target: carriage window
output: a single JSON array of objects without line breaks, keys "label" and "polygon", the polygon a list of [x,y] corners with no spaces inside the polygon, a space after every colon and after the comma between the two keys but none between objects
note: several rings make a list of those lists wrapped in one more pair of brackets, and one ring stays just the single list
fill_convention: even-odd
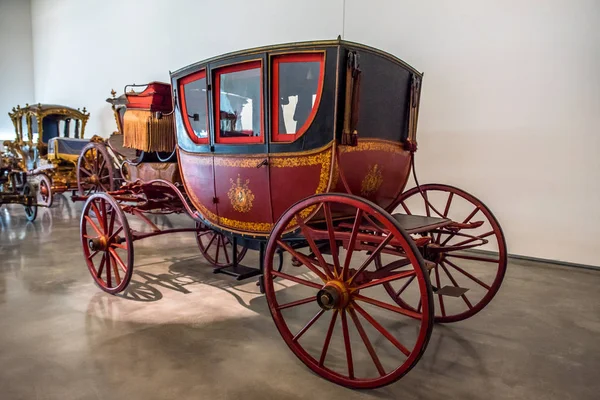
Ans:
[{"label": "carriage window", "polygon": [[197,143],[208,143],[208,131],[206,75],[204,69],[202,71],[195,73],[180,80],[179,89],[180,95],[182,96],[181,107],[184,123],[189,134],[193,141]]},{"label": "carriage window", "polygon": [[324,54],[295,54],[291,55],[274,56],[273,61],[273,105],[272,109],[273,121],[273,141],[293,141],[305,132],[310,125],[316,113],[320,99],[323,82]]},{"label": "carriage window", "polygon": [[230,66],[217,70],[215,77],[215,98],[216,142],[221,143],[262,143],[262,94],[261,61],[256,61]]}]

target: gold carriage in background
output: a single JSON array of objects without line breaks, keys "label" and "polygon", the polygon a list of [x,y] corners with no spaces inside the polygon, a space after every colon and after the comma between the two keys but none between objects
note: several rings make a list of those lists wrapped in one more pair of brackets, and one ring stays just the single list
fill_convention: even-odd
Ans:
[{"label": "gold carriage in background", "polygon": [[61,105],[39,104],[14,107],[8,114],[15,128],[15,141],[4,141],[5,151],[2,155],[0,169],[0,204],[9,203],[24,204],[27,218],[32,221],[36,218],[38,206],[49,207],[52,203],[52,193],[76,190],[77,186],[76,170],[78,157],[81,150],[89,141],[83,138],[89,115],[85,108],[81,110]]}]

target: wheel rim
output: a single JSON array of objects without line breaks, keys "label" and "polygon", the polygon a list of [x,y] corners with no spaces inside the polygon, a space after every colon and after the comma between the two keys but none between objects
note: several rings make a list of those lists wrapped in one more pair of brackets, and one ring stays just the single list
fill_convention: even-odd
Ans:
[{"label": "wheel rim", "polygon": [[[210,262],[213,266],[220,267],[225,267],[233,265],[233,245],[229,237],[213,230],[200,223],[196,223],[196,237],[199,248],[206,260]],[[248,248],[245,246],[237,245],[237,261],[240,262],[245,256]]]},{"label": "wheel rim", "polygon": [[53,200],[51,186],[51,181],[47,176],[43,174],[39,176],[39,200],[38,202],[46,205],[46,207],[51,207]]},{"label": "wheel rim", "polygon": [[[435,322],[455,322],[471,317],[484,308],[492,299],[500,288],[507,267],[507,253],[505,240],[501,228],[493,214],[483,203],[473,196],[457,188],[444,185],[424,185],[420,187],[430,204],[426,204],[417,187],[402,194],[399,210],[405,213],[438,217],[436,210],[443,216],[457,222],[468,224],[477,224],[482,222],[481,226],[470,229],[459,229],[457,233],[447,228],[440,228],[430,233],[435,246],[443,246],[457,249],[449,251],[436,250],[424,256],[436,265],[430,272],[432,285],[434,286]],[[414,282],[407,285],[392,283],[385,285],[389,295],[402,307],[414,310],[417,304],[414,297]],[[436,289],[445,287],[469,289],[464,293],[456,292],[451,295],[435,294]],[[472,254],[459,249],[468,247],[472,250],[487,250],[498,254]],[[489,241],[484,242],[476,237]]]},{"label": "wheel rim", "polygon": [[[292,206],[280,219],[271,233],[265,256],[264,284],[266,296],[273,319],[285,342],[296,356],[315,372],[326,379],[351,388],[373,388],[390,384],[404,375],[416,364],[426,348],[433,324],[433,307],[431,289],[423,261],[411,239],[384,210],[372,203],[354,196],[328,194],[311,197]],[[386,281],[406,280],[413,275],[419,284],[422,296],[419,313],[406,310],[391,302],[383,286]],[[300,231],[291,239],[284,239],[285,230],[296,216],[307,215],[318,206],[322,220],[306,225],[299,217]],[[383,271],[377,271],[373,262],[378,253],[396,259],[398,266],[407,263],[411,268],[397,273],[399,266]],[[274,269],[274,256],[281,247],[300,262],[296,267],[288,260],[281,273]],[[336,209],[355,217],[346,224],[335,222]],[[346,241],[345,251],[327,250],[337,246],[331,244]],[[404,250],[404,258],[398,255],[398,247]],[[297,243],[302,243],[307,246],[300,250]],[[369,225],[376,233],[370,234]],[[393,250],[393,255],[383,254]]]},{"label": "wheel rim", "polygon": [[[38,208],[37,205],[29,206],[25,205],[24,207],[26,218],[28,221],[32,222],[36,219],[37,215]],[[28,183],[23,190],[23,194],[26,196],[30,196],[32,192],[32,189],[29,183]]]},{"label": "wheel rim", "polygon": [[104,147],[94,143],[90,143],[84,147],[77,163],[77,181],[79,194],[87,196],[97,192],[106,192],[114,190],[114,174],[111,159]]},{"label": "wheel rim", "polygon": [[88,199],[83,209],[81,221],[81,237],[84,255],[89,270],[96,283],[105,291],[112,294],[118,293],[125,289],[131,278],[133,270],[133,245],[130,230],[124,214],[114,199],[105,193],[98,193]]}]

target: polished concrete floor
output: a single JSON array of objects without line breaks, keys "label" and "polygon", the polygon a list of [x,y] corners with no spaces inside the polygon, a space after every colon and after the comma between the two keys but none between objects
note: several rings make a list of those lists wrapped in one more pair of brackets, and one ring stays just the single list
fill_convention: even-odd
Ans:
[{"label": "polished concrete floor", "polygon": [[[511,261],[502,289],[490,306],[468,321],[435,327],[427,351],[417,366],[396,384],[372,391],[354,391],[332,384],[309,371],[288,349],[275,328],[265,300],[253,282],[238,282],[223,275],[214,275],[199,254],[192,234],[179,234],[136,243],[136,271],[129,289],[121,296],[111,296],[98,290],[84,266],[79,239],[79,214],[81,207],[58,195],[53,209],[41,209],[36,223],[27,223],[21,206],[0,208],[0,399],[356,399],[360,398],[413,399],[599,399],[600,391],[600,272],[528,262]],[[162,224],[190,224],[184,217],[171,217]]]}]

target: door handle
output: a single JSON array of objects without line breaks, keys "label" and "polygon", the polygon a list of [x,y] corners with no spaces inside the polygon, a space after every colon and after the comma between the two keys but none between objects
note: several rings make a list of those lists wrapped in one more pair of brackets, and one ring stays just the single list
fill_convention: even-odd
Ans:
[{"label": "door handle", "polygon": [[264,160],[255,167],[257,168],[261,168],[263,166],[268,166],[269,164],[268,159],[266,159]]}]

